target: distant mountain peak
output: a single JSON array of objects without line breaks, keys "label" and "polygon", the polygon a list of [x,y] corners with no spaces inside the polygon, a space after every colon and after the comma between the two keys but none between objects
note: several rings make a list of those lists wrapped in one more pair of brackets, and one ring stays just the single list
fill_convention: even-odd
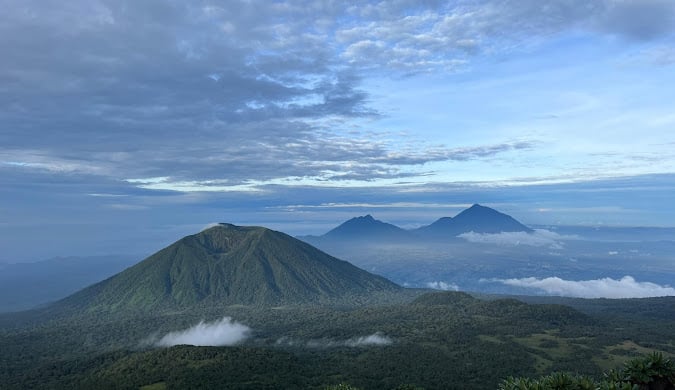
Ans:
[{"label": "distant mountain peak", "polygon": [[486,212],[503,214],[498,211],[492,208],[482,205],[478,203],[473,204],[473,205],[459,213],[455,216],[455,218],[461,214],[463,213],[470,212]]},{"label": "distant mountain peak", "polygon": [[235,228],[238,226],[228,223],[221,222],[216,225],[211,227],[220,227],[231,228]]},{"label": "distant mountain peak", "polygon": [[368,215],[356,217],[351,219],[346,222],[348,222],[352,221],[353,222],[381,222],[377,220],[370,214],[366,214]]},{"label": "distant mountain peak", "polygon": [[463,233],[472,231],[478,233],[522,232],[531,232],[532,230],[508,215],[491,208],[477,203],[459,213],[454,218],[446,217],[441,218],[429,225],[416,229],[416,233],[434,237],[453,237]]},{"label": "distant mountain peak", "polygon": [[346,239],[367,241],[368,240],[391,240],[396,241],[404,239],[408,239],[412,237],[408,231],[394,225],[375,219],[371,214],[364,215],[350,219],[323,235],[322,238],[333,239]]}]

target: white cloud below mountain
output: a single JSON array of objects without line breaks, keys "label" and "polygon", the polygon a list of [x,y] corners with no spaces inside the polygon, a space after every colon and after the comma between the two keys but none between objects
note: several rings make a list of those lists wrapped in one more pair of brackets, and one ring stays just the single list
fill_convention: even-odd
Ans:
[{"label": "white cloud below mountain", "polygon": [[504,279],[495,279],[495,281],[511,286],[541,290],[548,294],[553,295],[584,298],[638,298],[668,296],[675,296],[675,288],[665,285],[661,285],[649,282],[639,282],[630,276],[625,276],[620,279],[604,278],[589,280],[575,281],[562,279],[558,277],[536,278],[535,277]]},{"label": "white cloud below mountain", "polygon": [[171,332],[165,335],[155,343],[156,346],[167,347],[178,345],[211,346],[225,346],[234,345],[246,339],[251,329],[245,325],[234,321],[229,317],[224,317],[221,320],[209,323],[202,321],[186,330]]},{"label": "white cloud below mountain", "polygon": [[549,247],[553,249],[561,249],[563,245],[560,241],[574,239],[578,239],[578,236],[563,235],[544,229],[536,229],[533,233],[521,232],[504,232],[492,234],[488,233],[483,233],[469,232],[461,234],[457,236],[469,242],[484,244],[491,244],[503,246],[513,246],[524,245],[536,247]]}]

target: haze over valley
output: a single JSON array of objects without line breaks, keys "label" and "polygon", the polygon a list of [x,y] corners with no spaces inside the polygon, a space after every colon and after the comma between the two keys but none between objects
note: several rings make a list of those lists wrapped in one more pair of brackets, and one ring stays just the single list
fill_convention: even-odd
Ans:
[{"label": "haze over valley", "polygon": [[302,238],[324,250],[372,272],[377,272],[404,286],[508,294],[538,294],[593,298],[621,298],[675,295],[672,283],[675,278],[675,264],[671,259],[675,249],[675,229],[605,228],[539,226],[532,229],[508,216],[482,206],[475,205],[453,218],[444,217],[427,226],[407,231],[374,219],[370,215],[353,219],[321,236],[308,236]]},{"label": "haze over valley", "polygon": [[[485,293],[525,295],[548,295],[585,298],[635,298],[674,295],[675,265],[671,257],[675,250],[675,228],[632,228],[549,226],[529,227],[507,215],[485,206],[475,205],[451,217],[442,217],[428,225],[408,230],[376,219],[370,215],[352,218],[320,236],[298,236],[303,240],[338,258],[347,260],[357,266],[387,278],[404,287]],[[106,257],[60,258],[34,263],[21,263],[2,265],[0,311],[17,311],[52,302],[91,284],[107,278],[136,263],[141,256],[113,255]],[[36,291],[35,284],[43,287]]]}]

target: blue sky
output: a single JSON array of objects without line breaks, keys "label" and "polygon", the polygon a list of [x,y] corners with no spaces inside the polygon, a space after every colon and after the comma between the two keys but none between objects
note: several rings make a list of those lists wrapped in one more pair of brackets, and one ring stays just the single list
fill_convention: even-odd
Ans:
[{"label": "blue sky", "polygon": [[294,234],[319,233],[347,218],[366,213],[408,227],[429,223],[441,216],[452,216],[471,203],[486,203],[529,223],[672,226],[675,214],[672,196],[675,185],[675,3],[669,0],[620,0],[386,1],[380,2],[284,1],[57,1],[0,0],[0,182],[0,260],[19,261],[59,255],[151,251],[213,221],[265,225]]}]

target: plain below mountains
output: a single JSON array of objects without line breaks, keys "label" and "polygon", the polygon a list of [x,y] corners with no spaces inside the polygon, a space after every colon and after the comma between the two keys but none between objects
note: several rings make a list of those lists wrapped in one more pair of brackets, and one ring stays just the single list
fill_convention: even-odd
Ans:
[{"label": "plain below mountains", "polygon": [[261,227],[245,227],[226,224],[220,224],[194,235],[188,236],[161,250],[139,263],[108,279],[93,285],[55,304],[51,309],[72,309],[79,312],[102,311],[106,312],[129,311],[179,310],[200,305],[241,305],[264,306],[322,303],[381,292],[395,292],[403,289],[387,279],[367,272],[347,262],[333,257],[299,240],[282,233]]},{"label": "plain below mountains", "polygon": [[64,257],[58,257],[36,262],[0,264],[0,312],[9,312],[29,309],[52,302],[67,296],[85,287],[109,277],[136,263],[141,256],[135,255],[108,255],[110,256]]},{"label": "plain below mountains", "polygon": [[469,232],[491,234],[506,232],[523,232],[530,233],[534,231],[508,215],[491,208],[476,204],[452,217],[443,217],[428,225],[412,230],[406,230],[392,224],[380,221],[369,215],[353,218],[347,221],[323,235],[319,236],[303,236],[299,238],[312,244],[319,245],[346,242],[393,243],[406,243],[411,242],[418,243],[426,241],[452,240],[460,234]]}]

